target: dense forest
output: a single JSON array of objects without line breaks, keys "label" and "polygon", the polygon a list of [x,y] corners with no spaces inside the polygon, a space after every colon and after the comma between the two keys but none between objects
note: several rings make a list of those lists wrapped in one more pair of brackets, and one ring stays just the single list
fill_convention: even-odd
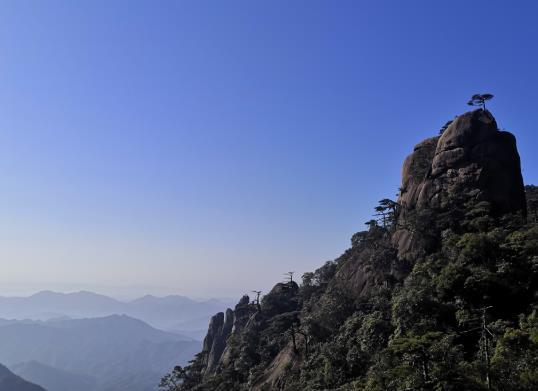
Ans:
[{"label": "dense forest", "polygon": [[[350,248],[338,258],[303,276],[299,284],[291,278],[278,284],[260,300],[243,297],[234,309],[213,318],[203,349],[186,368],[178,367],[161,381],[162,390],[366,390],[370,391],[405,390],[537,390],[538,384],[538,186],[522,186],[517,151],[509,133],[499,131],[491,114],[483,109],[460,115],[442,134],[419,145],[406,163],[400,196],[396,202],[385,198],[375,209],[375,219],[367,222],[367,229],[353,235]],[[465,158],[452,158],[458,148],[465,150]],[[435,187],[435,191],[420,201],[425,192]],[[490,171],[497,182],[486,180]],[[521,181],[521,194],[515,189]],[[471,169],[480,176],[469,175]],[[507,187],[503,175],[511,182]],[[521,196],[527,203],[521,206]]]}]

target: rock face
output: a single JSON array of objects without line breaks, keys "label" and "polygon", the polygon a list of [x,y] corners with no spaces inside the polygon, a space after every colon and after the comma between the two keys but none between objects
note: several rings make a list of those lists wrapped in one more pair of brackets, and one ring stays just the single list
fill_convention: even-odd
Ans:
[{"label": "rock face", "polygon": [[263,320],[279,314],[296,311],[298,304],[296,297],[299,290],[298,284],[294,282],[276,283],[269,293],[264,296],[260,307],[254,302],[250,302],[249,296],[245,295],[240,299],[234,310],[228,309],[225,314],[221,312],[211,318],[207,334],[204,340],[202,354],[203,376],[210,376],[230,368],[234,368],[236,364],[235,360],[238,354],[237,347],[240,343],[242,333],[255,330]]},{"label": "rock face", "polygon": [[297,308],[297,303],[296,296],[299,290],[299,286],[294,282],[286,282],[284,283],[277,283],[268,294],[263,297],[262,304],[264,315],[270,317],[280,314],[296,310]]},{"label": "rock face", "polygon": [[226,346],[226,341],[232,330],[234,315],[232,309],[227,309],[225,316],[223,312],[218,313],[211,318],[209,325],[208,332],[204,340],[202,352],[206,354],[205,373],[211,373],[215,371]]},{"label": "rock face", "polygon": [[202,353],[205,357],[204,362],[204,375],[216,373],[220,369],[229,365],[230,348],[227,344],[228,338],[232,335],[240,333],[246,325],[251,314],[250,303],[249,296],[245,295],[240,300],[233,310],[227,309],[226,314],[220,312],[213,316],[210,321],[207,335],[204,340]]},{"label": "rock face", "polygon": [[[499,214],[520,211],[526,215],[526,199],[515,137],[511,133],[498,130],[495,119],[489,111],[480,109],[462,114],[451,123],[441,136],[428,139],[418,144],[411,155],[406,158],[403,166],[401,192],[398,201],[401,206],[400,225],[405,226],[405,221],[411,212],[419,209],[440,210],[446,208],[451,197],[455,195],[478,201],[489,201],[493,206],[493,212]],[[413,234],[405,229],[400,229],[394,234],[393,241],[397,246],[399,255],[403,259],[413,257]]]},{"label": "rock face", "polygon": [[[233,317],[232,329],[228,337],[239,335],[248,324],[252,311],[250,304],[250,299],[248,295],[244,295],[240,300],[232,313]],[[219,362],[218,360],[219,366],[215,369],[226,368],[232,366],[232,354],[233,356],[232,348],[228,343],[226,346],[220,357]]]}]

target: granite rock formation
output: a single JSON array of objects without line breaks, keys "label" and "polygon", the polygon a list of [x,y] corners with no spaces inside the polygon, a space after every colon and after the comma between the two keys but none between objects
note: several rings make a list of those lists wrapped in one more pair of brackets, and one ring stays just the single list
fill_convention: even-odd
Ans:
[{"label": "granite rock formation", "polygon": [[226,341],[232,330],[233,322],[233,311],[227,308],[226,315],[222,312],[218,313],[211,318],[209,325],[208,332],[204,340],[202,352],[206,354],[205,371],[206,372],[210,373],[215,371],[226,346]]},{"label": "granite rock formation", "polygon": [[[440,136],[428,139],[415,146],[413,153],[406,158],[403,166],[401,191],[398,201],[401,207],[400,226],[405,227],[405,223],[411,213],[418,210],[442,211],[450,206],[450,199],[456,196],[469,200],[487,201],[492,204],[494,213],[499,214],[514,212],[526,213],[526,199],[515,137],[511,133],[499,130],[494,117],[489,111],[480,109],[459,115]],[[399,256],[404,259],[413,257],[416,253],[415,243],[413,239],[413,233],[401,227],[394,235],[393,241],[398,248]]]},{"label": "granite rock formation", "polygon": [[202,353],[204,358],[204,374],[208,375],[216,372],[222,368],[229,365],[228,359],[230,355],[229,347],[227,343],[229,337],[240,333],[246,325],[251,314],[251,309],[249,296],[245,295],[240,299],[234,310],[228,308],[225,314],[220,312],[213,316],[210,321],[207,334],[204,340]]}]

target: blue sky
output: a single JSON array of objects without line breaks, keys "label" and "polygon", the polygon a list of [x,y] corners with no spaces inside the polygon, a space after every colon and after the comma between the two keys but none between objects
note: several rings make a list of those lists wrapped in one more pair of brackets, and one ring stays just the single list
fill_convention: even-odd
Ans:
[{"label": "blue sky", "polygon": [[352,233],[362,229],[378,199],[396,195],[403,159],[421,139],[434,135],[447,120],[467,110],[465,103],[474,92],[490,92],[496,95],[490,106],[501,127],[516,133],[526,183],[538,183],[536,105],[538,57],[538,3],[534,1],[266,1],[4,1],[0,6],[0,258],[2,293],[27,292],[44,288],[62,290],[92,289],[113,294],[178,293],[194,296],[236,296],[254,289],[269,289],[287,270],[310,271],[345,251]]}]

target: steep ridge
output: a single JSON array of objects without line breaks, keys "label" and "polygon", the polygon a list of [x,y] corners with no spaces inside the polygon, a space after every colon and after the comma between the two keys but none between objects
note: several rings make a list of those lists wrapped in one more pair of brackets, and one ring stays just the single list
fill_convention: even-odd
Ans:
[{"label": "steep ridge", "polygon": [[45,389],[39,386],[29,382],[14,374],[10,371],[4,366],[0,364],[0,391],[46,391]]},{"label": "steep ridge", "polygon": [[178,367],[168,378],[183,382],[168,390],[376,390],[533,390],[538,388],[538,220],[538,193],[533,185],[524,188],[515,138],[512,134],[499,130],[492,113],[477,109],[457,117],[440,135],[419,143],[404,163],[401,192],[397,201],[382,200],[376,210],[382,218],[368,223],[368,230],[356,233],[351,240],[351,247],[338,258],[303,276],[301,287],[292,281],[277,284],[256,306],[246,295],[235,308],[212,318],[202,352],[185,368]]}]

